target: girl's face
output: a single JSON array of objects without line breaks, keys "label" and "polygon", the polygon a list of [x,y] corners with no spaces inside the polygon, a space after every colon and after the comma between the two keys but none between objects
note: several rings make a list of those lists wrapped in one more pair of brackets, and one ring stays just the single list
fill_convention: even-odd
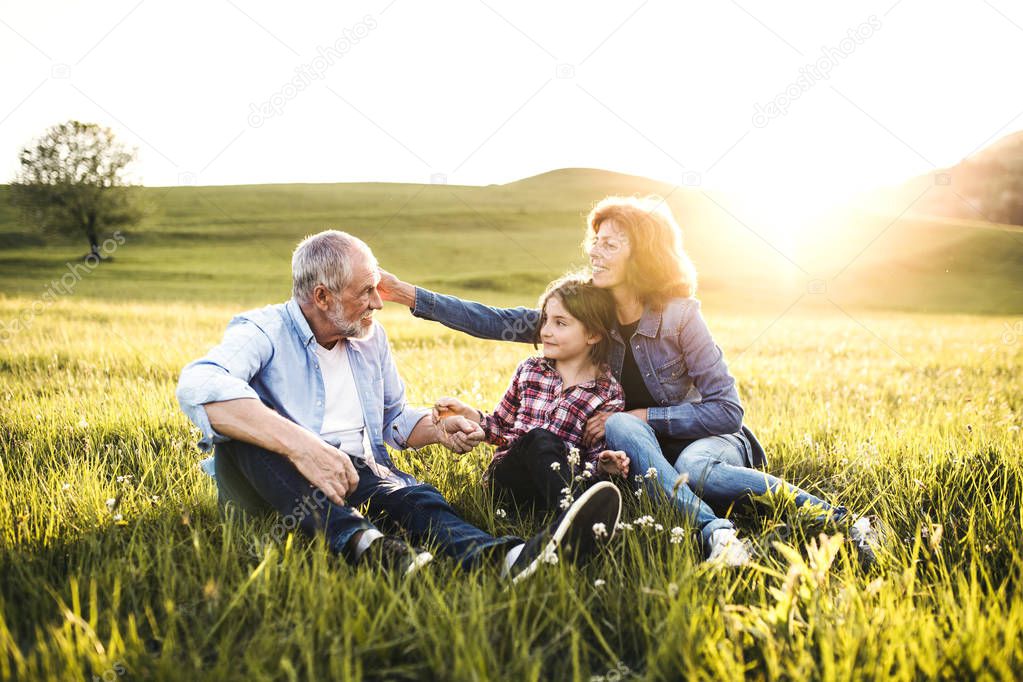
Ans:
[{"label": "girl's face", "polygon": [[562,301],[556,294],[549,297],[544,307],[544,322],[540,331],[540,338],[543,345],[544,357],[554,360],[567,360],[574,359],[589,352],[589,348],[600,341],[601,336],[589,332],[581,322],[567,311]]},{"label": "girl's face", "polygon": [[589,252],[590,263],[592,272],[593,284],[600,288],[613,288],[623,285],[626,279],[626,268],[631,252],[631,248],[627,235],[621,230],[613,219],[607,219],[600,224],[595,240]]}]

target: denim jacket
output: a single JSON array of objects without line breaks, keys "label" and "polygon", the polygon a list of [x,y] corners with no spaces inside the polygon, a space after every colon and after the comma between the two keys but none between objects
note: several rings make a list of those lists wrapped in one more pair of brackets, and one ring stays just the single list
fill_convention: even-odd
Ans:
[{"label": "denim jacket", "polygon": [[[200,449],[208,452],[215,443],[230,440],[212,428],[204,407],[206,403],[245,398],[258,399],[281,415],[318,435],[324,418],[325,390],[318,358],[314,349],[315,337],[297,302],[292,299],[284,304],[273,305],[240,314],[230,321],[221,343],[183,369],[177,389],[177,398],[184,412],[201,431]],[[363,339],[347,339],[345,346],[357,386],[373,457],[393,472],[395,477],[411,485],[413,477],[396,470],[388,455],[385,443],[402,450],[415,425],[430,411],[407,406],[404,386],[393,361],[385,331],[375,322],[372,335]]]},{"label": "denim jacket", "polygon": [[[620,380],[624,359],[626,341],[631,344],[635,358],[651,396],[659,405],[648,409],[648,423],[657,433],[674,438],[686,439],[745,432],[742,425],[743,411],[738,395],[734,378],[730,375],[721,350],[715,343],[700,312],[700,302],[694,298],[676,298],[669,301],[662,310],[645,309],[634,335],[628,340],[622,339],[617,329],[612,329],[611,370]],[[501,309],[417,288],[413,314],[480,338],[534,343],[541,311],[523,307]]]}]

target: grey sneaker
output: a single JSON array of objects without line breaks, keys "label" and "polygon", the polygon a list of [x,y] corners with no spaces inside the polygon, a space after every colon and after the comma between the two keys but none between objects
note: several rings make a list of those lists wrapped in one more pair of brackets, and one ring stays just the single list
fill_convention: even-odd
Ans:
[{"label": "grey sneaker", "polygon": [[882,542],[881,534],[878,529],[876,523],[872,522],[870,517],[863,516],[856,519],[849,528],[848,533],[850,539],[855,545],[861,564],[868,567],[877,565],[877,554]]},{"label": "grey sneaker", "polygon": [[751,560],[750,552],[745,541],[739,539],[735,528],[720,528],[712,533],[709,552],[706,561],[711,564],[727,567],[737,567],[747,565]]},{"label": "grey sneaker", "polygon": [[359,558],[358,565],[371,565],[388,572],[393,572],[408,576],[432,561],[433,557],[431,553],[414,548],[402,540],[391,536],[384,536],[378,538],[371,543]]},{"label": "grey sneaker", "polygon": [[575,563],[581,563],[612,539],[621,513],[621,496],[618,488],[609,482],[603,481],[590,487],[570,506],[558,515],[548,528],[535,535],[526,542],[515,561],[505,573],[515,583],[532,575],[542,563],[556,564],[559,560],[559,553]]}]

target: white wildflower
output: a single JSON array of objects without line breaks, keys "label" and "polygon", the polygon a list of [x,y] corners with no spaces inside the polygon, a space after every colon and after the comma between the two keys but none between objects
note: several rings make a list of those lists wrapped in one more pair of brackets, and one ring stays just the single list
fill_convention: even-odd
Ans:
[{"label": "white wildflower", "polygon": [[656,532],[662,532],[664,529],[663,525],[659,523],[655,524],[654,528]]},{"label": "white wildflower", "polygon": [[85,417],[81,418],[77,425],[80,428],[88,428],[89,425],[85,418],[83,418]]},{"label": "white wildflower", "polygon": [[671,536],[670,541],[673,544],[679,544],[684,540],[686,533],[685,529],[678,527],[673,527],[670,531]]},{"label": "white wildflower", "polygon": [[554,565],[558,563],[558,558],[557,554],[553,545],[549,545],[544,551],[541,557],[541,562],[549,564]]},{"label": "white wildflower", "polygon": [[642,527],[651,527],[654,525],[655,521],[653,517],[649,515],[644,515],[635,520],[635,525]]},{"label": "white wildflower", "polygon": [[598,523],[593,524],[592,528],[595,538],[600,539],[607,537],[607,532],[606,525],[603,523],[598,522]]},{"label": "white wildflower", "polygon": [[62,491],[67,491],[71,488],[71,484],[69,483],[64,483],[62,486]]},{"label": "white wildflower", "polygon": [[633,530],[633,526],[631,523],[623,522],[619,522],[615,525],[616,530],[623,531]]},{"label": "white wildflower", "polygon": [[554,471],[559,471],[560,469],[560,463],[558,462],[552,462],[550,465],[551,470]]},{"label": "white wildflower", "polygon": [[122,514],[118,513],[112,516],[114,522],[119,522],[123,521],[123,517]]},{"label": "white wildflower", "polygon": [[567,456],[567,460],[570,465],[574,467],[579,465],[580,461],[580,453],[579,449],[573,446],[569,448],[569,451]]},{"label": "white wildflower", "polygon": [[587,472],[591,472],[594,470],[595,466],[593,462],[587,462],[584,467]]},{"label": "white wildflower", "polygon": [[657,469],[655,467],[651,467],[647,469],[647,470],[644,476],[645,479],[656,479],[658,475]]},{"label": "white wildflower", "polygon": [[641,497],[643,493],[643,488],[639,488],[634,491],[634,494],[636,498],[640,498]]},{"label": "white wildflower", "polygon": [[581,474],[580,478],[584,479],[590,479],[593,475],[591,471],[587,470]]},{"label": "white wildflower", "polygon": [[117,503],[117,500],[114,498],[108,498],[105,503],[108,510],[112,511]]},{"label": "white wildflower", "polygon": [[606,581],[603,579],[597,578],[594,582],[594,586],[597,587],[601,587],[605,585],[606,585]]},{"label": "white wildflower", "polygon": [[495,516],[498,518],[502,518],[502,519],[507,517],[507,511],[502,508],[498,508],[495,512]]}]

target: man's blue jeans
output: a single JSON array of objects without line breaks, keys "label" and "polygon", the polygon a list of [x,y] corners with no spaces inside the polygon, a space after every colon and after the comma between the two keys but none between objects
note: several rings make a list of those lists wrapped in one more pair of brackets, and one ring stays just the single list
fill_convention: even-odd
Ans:
[{"label": "man's blue jeans", "polygon": [[[706,546],[714,530],[734,527],[730,521],[717,517],[710,505],[721,509],[767,491],[777,492],[782,487],[795,496],[797,506],[812,504],[824,510],[818,520],[842,520],[847,514],[845,507],[834,507],[814,496],[764,472],[746,466],[746,446],[738,435],[713,436],[693,441],[678,452],[663,448],[654,431],[647,423],[626,412],[610,416],[605,425],[605,437],[608,449],[624,450],[630,459],[630,474],[643,475],[652,467],[657,473],[656,479],[644,479],[646,491],[652,495],[666,494],[676,509],[687,515],[700,531]],[[677,484],[681,475],[687,476],[687,485]]]},{"label": "man's blue jeans", "polygon": [[233,505],[248,513],[259,514],[277,513],[285,530],[299,529],[310,537],[323,533],[332,552],[351,558],[349,541],[356,532],[376,527],[355,508],[368,503],[367,514],[381,525],[381,532],[404,531],[414,544],[435,543],[442,552],[469,568],[492,556],[497,560],[504,557],[501,548],[509,549],[523,540],[510,536],[494,537],[461,519],[437,489],[427,484],[406,485],[397,480],[377,477],[367,466],[357,467],[359,484],[346,500],[346,506],[338,506],[307,481],[284,456],[237,440],[217,444],[214,459],[220,506]]}]

